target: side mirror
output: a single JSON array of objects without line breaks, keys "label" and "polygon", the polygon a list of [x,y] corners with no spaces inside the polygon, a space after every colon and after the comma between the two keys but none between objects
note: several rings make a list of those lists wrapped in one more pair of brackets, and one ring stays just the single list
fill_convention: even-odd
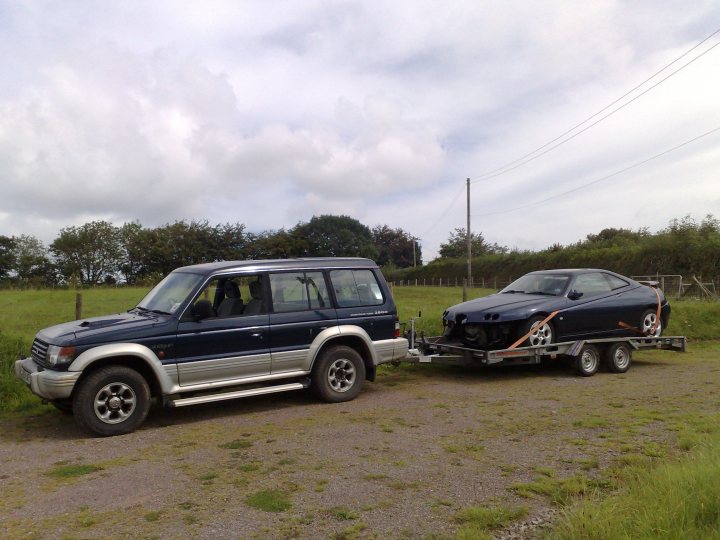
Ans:
[{"label": "side mirror", "polygon": [[192,315],[195,321],[199,321],[214,316],[212,304],[209,300],[204,299],[196,302],[192,307]]},{"label": "side mirror", "polygon": [[576,300],[582,297],[583,293],[575,290],[571,290],[567,295],[570,300]]}]

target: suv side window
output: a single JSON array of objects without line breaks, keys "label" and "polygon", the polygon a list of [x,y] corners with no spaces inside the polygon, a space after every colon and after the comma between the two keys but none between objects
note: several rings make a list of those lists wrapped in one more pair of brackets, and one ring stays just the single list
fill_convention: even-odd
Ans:
[{"label": "suv side window", "polygon": [[371,270],[334,270],[330,272],[330,277],[339,307],[347,307],[381,305],[384,303],[384,298],[376,277]]},{"label": "suv side window", "polygon": [[320,309],[332,306],[324,277],[322,272],[287,272],[270,274],[270,284],[272,296],[272,303],[273,313]]},{"label": "suv side window", "polygon": [[218,276],[211,279],[194,299],[190,309],[185,312],[183,319],[192,319],[195,315],[204,318],[225,318],[246,315],[256,315],[264,312],[262,305],[262,288],[260,284],[261,277],[257,275],[243,275],[241,276]]}]

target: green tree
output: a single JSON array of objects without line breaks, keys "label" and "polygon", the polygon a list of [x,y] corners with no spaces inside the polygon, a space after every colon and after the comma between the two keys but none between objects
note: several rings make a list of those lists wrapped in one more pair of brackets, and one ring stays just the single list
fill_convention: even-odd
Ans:
[{"label": "green tree", "polygon": [[291,232],[297,239],[305,242],[301,256],[326,256],[339,257],[343,256],[377,258],[378,252],[375,247],[370,229],[355,219],[348,216],[320,215],[322,216],[315,216],[307,223],[297,225]]},{"label": "green tree", "polygon": [[135,221],[126,223],[119,229],[120,245],[122,253],[121,261],[119,269],[123,276],[126,283],[133,284],[144,274],[144,266],[143,261],[146,257],[146,252],[147,246],[144,240],[147,236],[143,234],[144,230],[141,224]]},{"label": "green tree", "polygon": [[[458,258],[467,256],[467,234],[465,228],[456,228],[450,235],[447,242],[440,245],[439,254],[441,258]],[[471,255],[475,257],[487,254],[506,253],[508,248],[495,243],[490,244],[486,242],[482,233],[471,233]]]},{"label": "green tree", "polygon": [[119,229],[107,221],[94,221],[78,227],[68,227],[61,230],[58,237],[51,244],[50,249],[55,256],[60,273],[67,279],[77,275],[81,284],[97,284],[103,282],[107,276],[111,276],[117,272],[121,264],[122,258],[122,249]]},{"label": "green tree", "polygon": [[0,279],[4,279],[15,269],[16,261],[16,255],[15,251],[16,247],[16,240],[11,237],[0,235]]},{"label": "green tree", "polygon": [[56,275],[55,266],[50,259],[48,250],[42,242],[34,236],[30,235],[22,235],[15,238],[16,245],[15,249],[16,263],[15,269],[19,281],[26,284],[41,285],[53,285],[56,281]]},{"label": "green tree", "polygon": [[411,267],[414,263],[418,264],[422,264],[422,256],[418,238],[414,237],[400,228],[393,229],[386,225],[378,225],[371,230],[374,244],[378,252],[377,263],[382,266],[391,265],[401,268]]},{"label": "green tree", "polygon": [[299,237],[283,229],[276,231],[266,231],[254,234],[252,233],[248,235],[247,240],[246,257],[250,259],[264,259],[287,258],[298,256],[302,254],[306,248],[305,242]]}]

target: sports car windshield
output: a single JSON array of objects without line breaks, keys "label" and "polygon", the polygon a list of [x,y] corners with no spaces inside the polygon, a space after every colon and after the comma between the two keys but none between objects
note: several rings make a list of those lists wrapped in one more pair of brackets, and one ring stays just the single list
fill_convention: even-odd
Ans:
[{"label": "sports car windshield", "polygon": [[570,278],[568,275],[548,274],[528,274],[518,279],[499,292],[502,294],[512,294],[517,293],[547,295],[550,296],[559,296],[563,293]]},{"label": "sports car windshield", "polygon": [[137,307],[141,311],[149,311],[162,314],[170,314],[176,311],[182,303],[195,288],[204,277],[199,274],[180,272],[173,272],[167,276],[146,295]]}]

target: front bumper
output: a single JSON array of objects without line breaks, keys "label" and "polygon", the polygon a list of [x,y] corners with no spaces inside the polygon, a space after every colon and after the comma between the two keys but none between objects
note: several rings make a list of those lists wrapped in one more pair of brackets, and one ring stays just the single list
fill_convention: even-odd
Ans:
[{"label": "front bumper", "polygon": [[29,386],[30,390],[35,394],[42,398],[50,401],[54,400],[70,398],[73,389],[82,372],[63,372],[51,370],[47,370],[37,365],[32,358],[26,358],[15,362],[15,375]]}]

